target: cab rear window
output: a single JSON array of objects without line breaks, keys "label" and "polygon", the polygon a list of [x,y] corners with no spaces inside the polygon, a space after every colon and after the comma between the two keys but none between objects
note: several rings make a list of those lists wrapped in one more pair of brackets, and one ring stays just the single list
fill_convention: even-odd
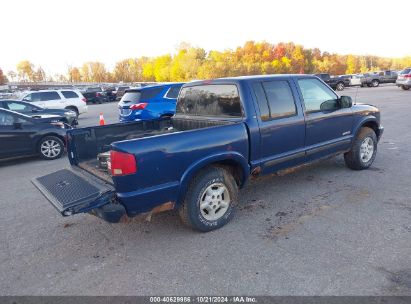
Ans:
[{"label": "cab rear window", "polygon": [[180,94],[176,110],[177,114],[200,116],[209,116],[213,117],[217,116],[226,117],[242,117],[242,110],[238,90],[236,85],[216,84],[211,85],[202,85],[182,88]]}]

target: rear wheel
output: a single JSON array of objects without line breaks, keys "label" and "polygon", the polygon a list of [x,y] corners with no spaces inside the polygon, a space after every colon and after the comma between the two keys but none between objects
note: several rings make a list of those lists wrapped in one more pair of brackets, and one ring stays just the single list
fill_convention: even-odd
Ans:
[{"label": "rear wheel", "polygon": [[350,151],[344,154],[344,159],[346,164],[350,169],[357,170],[361,170],[369,168],[372,164],[376,156],[377,150],[377,137],[373,129],[366,127],[362,127],[354,140],[352,147]]},{"label": "rear wheel", "polygon": [[43,159],[50,160],[56,159],[61,157],[64,152],[64,145],[63,141],[59,138],[55,136],[47,136],[40,140],[38,151]]},{"label": "rear wheel", "polygon": [[375,80],[377,79],[373,80],[371,84],[373,88],[374,87],[378,87],[380,83],[379,80]]},{"label": "rear wheel", "polygon": [[344,90],[344,83],[340,82],[342,83],[338,83],[336,87],[337,92],[338,91],[340,91]]},{"label": "rear wheel", "polygon": [[79,113],[78,109],[76,107],[72,106],[69,106],[65,108],[65,109],[74,111],[76,114],[76,119],[78,119]]},{"label": "rear wheel", "polygon": [[407,86],[403,85],[400,87],[404,90],[409,90],[410,88],[410,86]]},{"label": "rear wheel", "polygon": [[205,232],[217,229],[223,226],[229,222],[233,216],[238,200],[238,187],[232,175],[225,169],[221,167],[210,167],[203,170],[195,176],[189,186],[179,211],[180,217],[185,224],[196,230]]}]

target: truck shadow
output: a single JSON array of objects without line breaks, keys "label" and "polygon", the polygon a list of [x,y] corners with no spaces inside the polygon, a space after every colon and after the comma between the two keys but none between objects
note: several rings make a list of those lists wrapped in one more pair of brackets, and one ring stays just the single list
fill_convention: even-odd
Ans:
[{"label": "truck shadow", "polygon": [[0,160],[0,168],[5,167],[17,165],[25,164],[34,162],[39,160],[39,157],[35,156],[23,156],[25,157],[12,158],[8,159]]}]

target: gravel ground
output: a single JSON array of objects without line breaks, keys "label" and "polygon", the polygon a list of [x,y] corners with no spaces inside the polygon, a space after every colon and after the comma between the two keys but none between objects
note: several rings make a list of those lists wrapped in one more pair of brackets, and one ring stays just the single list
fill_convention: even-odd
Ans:
[{"label": "gravel ground", "polygon": [[[150,223],[139,217],[124,223],[110,225],[90,215],[78,215],[63,219],[29,181],[34,177],[52,172],[68,165],[66,158],[50,162],[32,158],[0,164],[1,187],[0,198],[0,295],[236,295],[411,295],[411,123],[409,117],[411,110],[411,92],[403,91],[391,85],[374,88],[350,88],[341,93],[380,107],[385,130],[374,166],[369,170],[358,172],[347,169],[340,157],[298,170],[288,175],[266,177],[250,182],[240,194],[240,207],[232,222],[220,230],[201,234],[185,228],[173,212],[154,215]],[[88,113],[80,117],[80,126],[98,124],[98,114],[102,111],[107,123],[117,122],[116,102],[102,105],[90,105]]]}]

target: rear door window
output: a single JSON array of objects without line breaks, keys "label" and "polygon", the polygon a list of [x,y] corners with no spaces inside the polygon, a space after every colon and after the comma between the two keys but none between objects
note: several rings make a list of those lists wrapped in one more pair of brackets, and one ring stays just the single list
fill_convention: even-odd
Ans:
[{"label": "rear door window", "polygon": [[76,92],[72,91],[61,91],[62,95],[66,98],[77,98],[79,97]]},{"label": "rear door window", "polygon": [[262,121],[265,121],[270,119],[270,113],[267,100],[265,94],[264,90],[260,81],[252,85],[257,101],[260,111],[260,117]]},{"label": "rear door window", "polygon": [[60,95],[57,92],[53,91],[51,92],[41,92],[41,101],[60,100],[61,99]]},{"label": "rear door window", "polygon": [[182,84],[180,85],[172,86],[169,90],[166,95],[167,98],[176,99],[178,96],[180,90],[182,86]]},{"label": "rear door window", "polygon": [[177,113],[186,115],[205,116],[239,117],[242,117],[242,110],[238,90],[236,85],[217,84],[215,85],[203,85],[188,87],[181,89],[177,106]]},{"label": "rear door window", "polygon": [[290,87],[288,81],[271,81],[269,82],[263,82],[263,87],[267,98],[270,111],[270,116],[272,119],[283,118],[297,115],[296,108],[294,98]]},{"label": "rear door window", "polygon": [[161,87],[159,88],[155,88],[143,90],[141,94],[141,100],[146,101],[154,98],[161,93],[164,89],[165,88]]}]

